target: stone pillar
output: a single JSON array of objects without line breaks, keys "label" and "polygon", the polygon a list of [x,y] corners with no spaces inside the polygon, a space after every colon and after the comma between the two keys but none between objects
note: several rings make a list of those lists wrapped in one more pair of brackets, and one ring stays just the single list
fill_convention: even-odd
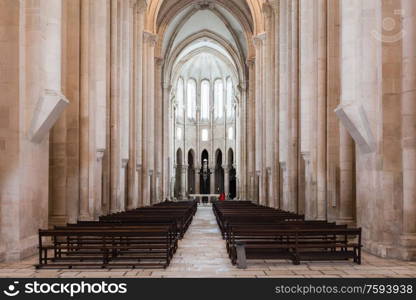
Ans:
[{"label": "stone pillar", "polygon": [[[90,0],[81,1],[81,53],[80,96],[80,117],[81,121],[80,128],[80,132],[88,132],[89,130],[89,82],[89,48],[90,40],[89,42],[90,14]],[[89,152],[89,138],[88,134],[82,134],[80,141],[80,220],[90,220],[91,218],[89,207],[88,183],[89,181],[89,161],[90,157]]]},{"label": "stone pillar", "polygon": [[136,207],[140,207],[144,205],[144,178],[147,176],[144,174],[143,161],[143,150],[145,143],[143,143],[144,132],[143,131],[143,115],[147,113],[144,111],[143,86],[144,86],[143,81],[144,69],[143,65],[144,61],[144,38],[143,33],[145,26],[145,15],[147,8],[147,4],[145,0],[138,0],[136,5],[137,9],[136,20],[137,18],[137,36],[135,56],[136,57],[135,72],[136,78],[135,82],[136,114],[136,125],[137,129],[136,138],[136,164],[138,188],[138,199],[134,206]]},{"label": "stone pillar", "polygon": [[239,185],[237,189],[238,199],[247,199],[248,187],[247,179],[248,177],[248,170],[247,166],[248,158],[248,128],[251,124],[248,124],[248,111],[247,113],[248,101],[247,85],[244,81],[244,83],[240,83],[241,93],[240,106],[239,104],[240,114],[240,128],[238,136],[235,142],[240,144],[239,148],[240,148],[238,160],[239,171],[237,171],[237,177],[239,177]]},{"label": "stone pillar", "polygon": [[195,168],[195,194],[200,194],[200,168],[201,168],[198,164]]},{"label": "stone pillar", "polygon": [[163,86],[164,90],[163,91],[163,101],[162,105],[163,113],[162,111],[163,117],[163,153],[162,157],[163,161],[162,184],[163,192],[162,190],[163,196],[163,200],[170,197],[169,191],[170,189],[170,170],[169,159],[171,151],[170,150],[170,138],[174,139],[173,138],[170,133],[170,96],[172,87],[169,83],[165,82]]},{"label": "stone pillar", "polygon": [[137,4],[135,0],[130,0],[129,13],[128,12],[129,24],[129,30],[130,34],[128,38],[131,42],[129,44],[129,57],[131,66],[130,69],[130,91],[129,120],[129,156],[130,162],[128,165],[128,176],[127,187],[128,191],[127,198],[127,209],[130,210],[137,207],[138,197],[138,184],[136,168],[137,162],[137,148],[136,150],[137,144],[137,114],[139,113],[136,107],[138,103],[137,98],[137,66],[138,68],[137,61],[138,57],[137,55],[138,33],[137,31],[138,27],[137,8]]},{"label": "stone pillar", "polygon": [[211,167],[210,183],[210,194],[215,194],[217,192],[215,188],[215,167],[213,167],[212,169]]},{"label": "stone pillar", "polygon": [[254,201],[254,183],[255,161],[255,98],[255,60],[256,59],[252,58],[247,61],[249,72],[248,96],[247,101],[247,138],[247,161],[248,191],[247,200]]},{"label": "stone pillar", "polygon": [[[153,88],[155,92],[154,102],[155,100],[155,112],[154,127],[155,129],[154,134],[155,138],[154,153],[154,157],[155,171],[157,175],[156,179],[160,179],[158,184],[155,183],[155,187],[158,191],[154,194],[157,198],[156,202],[159,203],[161,195],[159,189],[161,185],[162,181],[160,177],[163,171],[164,162],[163,155],[163,139],[164,135],[163,132],[164,122],[163,109],[164,105],[163,96],[164,88],[162,85],[162,74],[163,58],[159,57],[155,57],[155,82]],[[168,102],[166,102],[166,106],[168,106]]]},{"label": "stone pillar", "polygon": [[[141,164],[137,164],[136,167],[137,180],[138,182],[137,189],[138,189],[137,191],[139,198],[141,197],[143,189],[142,183],[143,181],[143,168]],[[137,205],[135,208],[143,206],[143,199],[138,199]]]},{"label": "stone pillar", "polygon": [[280,191],[283,198],[281,199],[282,209],[287,210],[291,210],[291,197],[292,183],[289,179],[288,172],[291,171],[291,165],[289,159],[291,148],[291,124],[292,126],[291,117],[292,91],[291,86],[292,77],[291,58],[292,53],[291,50],[291,21],[290,0],[281,0],[279,10],[280,15],[279,50],[279,96],[278,100],[279,104],[279,120],[280,124],[279,128],[279,137],[280,141],[279,146],[279,154],[280,167],[285,166],[281,170],[282,191]]},{"label": "stone pillar", "polygon": [[[94,204],[94,216],[93,214],[94,219],[98,219],[102,214],[102,195],[103,187],[102,176],[96,176],[95,179],[95,187],[96,185],[95,193],[96,193],[95,197],[97,200]],[[96,171],[97,175],[102,173],[103,163],[103,158],[105,153],[105,149],[98,149],[96,153]]]},{"label": "stone pillar", "polygon": [[352,138],[344,126],[341,126],[340,131],[340,202],[339,215],[338,222],[342,224],[347,224],[352,225],[354,221],[353,203],[355,199],[354,187],[354,160],[355,162],[354,150],[355,146]]},{"label": "stone pillar", "polygon": [[[50,153],[50,174],[51,182],[50,193],[54,196],[50,198],[50,223],[56,225],[65,225],[68,216],[67,211],[66,187],[67,171],[66,151],[58,151],[65,145],[66,137],[66,120],[64,115],[58,121],[52,131],[50,141],[53,147]],[[61,27],[62,17],[62,0],[54,1],[46,10],[46,1],[41,8],[44,8],[46,26],[47,30],[44,34],[42,62],[42,67],[44,78],[44,89],[57,94],[61,94],[61,67],[62,31]],[[28,43],[34,43],[33,40]]]},{"label": "stone pillar", "polygon": [[401,123],[402,127],[403,169],[403,233],[401,236],[401,244],[405,249],[402,257],[413,260],[416,256],[416,162],[416,55],[415,51],[416,47],[416,5],[415,1],[409,0],[402,0],[403,11],[404,15],[403,22],[403,30],[405,34],[403,41],[403,63],[402,98]]},{"label": "stone pillar", "polygon": [[[301,154],[302,158],[304,161],[304,172],[305,176],[304,177],[305,181],[304,183],[305,195],[309,195],[314,192],[314,188],[313,188],[311,172],[312,172],[311,167],[311,157],[310,152],[302,152]],[[309,220],[315,218],[315,211],[313,203],[310,201],[305,201],[304,205],[304,209],[305,219]],[[305,200],[309,199],[305,196]]]},{"label": "stone pillar", "polygon": [[263,87],[264,79],[263,70],[264,72],[263,63],[264,63],[263,59],[264,53],[263,54],[264,41],[266,37],[264,33],[255,37],[254,41],[256,48],[255,81],[255,90],[256,88],[255,97],[255,133],[255,169],[259,179],[258,181],[259,187],[258,186],[259,193],[255,193],[259,199],[256,199],[259,204],[264,204],[264,200],[263,179],[262,173],[263,169],[263,156],[262,150],[264,146],[262,136],[263,138],[263,108],[264,102]]},{"label": "stone pillar", "polygon": [[[155,160],[156,156],[155,151],[155,138],[156,140],[155,131],[155,113],[156,109],[155,98],[155,48],[157,41],[157,36],[153,34],[147,34],[148,48],[148,54],[147,58],[148,60],[147,86],[147,92],[148,99],[146,99],[148,103],[148,108],[149,120],[148,118],[149,125],[147,135],[148,133],[148,150],[147,154],[148,159],[150,168],[156,172],[155,166]],[[156,185],[155,184],[155,176],[153,176],[151,184],[152,189],[151,193],[152,197],[156,194],[154,189]],[[153,203],[153,199],[151,199],[151,203]],[[157,120],[158,123],[161,120]]]},{"label": "stone pillar", "polygon": [[[342,51],[341,76],[342,80],[341,95],[341,104],[345,104],[357,101],[359,96],[357,91],[356,82],[358,74],[357,66],[359,65],[356,55],[357,49],[357,36],[359,36],[359,23],[356,10],[359,5],[359,1],[348,1],[342,0],[340,5],[341,17],[341,35],[342,39],[341,43]],[[340,144],[339,148],[340,154],[339,162],[340,168],[340,185],[339,204],[340,206],[338,216],[339,214],[339,223],[354,224],[353,211],[353,201],[355,200],[354,181],[354,164],[355,160],[354,151],[355,146],[352,138],[344,126],[340,124]]]},{"label": "stone pillar", "polygon": [[339,216],[338,212],[339,194],[339,177],[340,155],[340,128],[338,119],[334,111],[340,103],[341,85],[340,71],[341,51],[340,45],[341,39],[340,30],[341,26],[340,9],[340,0],[328,1],[328,34],[327,41],[328,45],[327,78],[327,125],[326,129],[327,133],[327,184],[328,221],[336,220]]},{"label": "stone pillar", "polygon": [[155,131],[155,121],[154,84],[154,66],[155,62],[154,55],[154,50],[157,37],[153,34],[149,32],[143,32],[144,43],[144,57],[143,61],[144,65],[144,73],[143,80],[144,78],[143,89],[144,94],[143,97],[143,129],[144,133],[143,152],[143,161],[144,171],[146,175],[143,181],[143,200],[148,206],[151,202],[151,195],[154,195],[154,191],[150,191],[149,188],[155,186],[153,182],[151,184],[148,180],[152,177],[148,174],[153,173],[154,169]]},{"label": "stone pillar", "polygon": [[185,200],[187,191],[186,182],[187,182],[186,177],[187,179],[187,166],[183,165],[182,164],[181,171],[181,194],[182,200]]},{"label": "stone pillar", "polygon": [[275,133],[274,146],[274,160],[272,170],[274,179],[273,183],[275,187],[274,204],[274,208],[280,208],[280,201],[281,203],[280,194],[281,181],[280,174],[280,107],[280,98],[279,94],[280,90],[280,51],[279,47],[280,43],[280,12],[279,1],[272,2],[274,14],[274,65],[273,72],[275,76],[274,78],[274,90],[273,92],[275,99],[273,103],[274,123],[274,127],[273,129]]},{"label": "stone pillar", "polygon": [[317,103],[318,107],[317,109],[318,113],[317,118],[317,219],[322,220],[326,220],[327,216],[326,187],[326,146],[327,148],[326,139],[326,106],[327,76],[326,72],[327,68],[327,0],[318,0],[318,11],[317,15],[318,29],[317,35],[318,39],[318,62],[317,66],[318,86],[317,94],[318,98]]},{"label": "stone pillar", "polygon": [[[265,81],[264,79],[265,87],[264,93],[263,114],[264,121],[263,136],[263,140],[274,141],[276,138],[276,133],[274,130],[274,103],[273,86],[274,82],[273,78],[275,74],[273,73],[274,69],[274,41],[273,10],[270,4],[263,3],[263,9],[265,16],[265,25],[266,37],[264,47],[264,67]],[[273,142],[265,142],[263,145],[263,157],[266,178],[264,178],[263,188],[265,191],[264,195],[265,197],[265,204],[272,207],[274,206],[274,186],[270,184],[273,181],[272,174],[267,172],[267,170],[273,168],[274,157],[275,151]]]},{"label": "stone pillar", "polygon": [[119,35],[120,27],[120,12],[118,2],[119,1],[113,0],[111,2],[111,27],[110,27],[112,39],[111,40],[111,67],[110,78],[111,92],[110,96],[111,118],[111,135],[110,146],[111,150],[110,175],[111,194],[109,206],[110,213],[114,213],[117,212],[117,199],[119,182],[118,182],[120,166],[120,153],[119,142],[120,138],[119,134],[119,117],[120,95],[120,82],[119,78],[120,62],[120,39]]},{"label": "stone pillar", "polygon": [[227,198],[229,194],[229,166],[226,166],[224,169],[224,192],[226,196]]}]

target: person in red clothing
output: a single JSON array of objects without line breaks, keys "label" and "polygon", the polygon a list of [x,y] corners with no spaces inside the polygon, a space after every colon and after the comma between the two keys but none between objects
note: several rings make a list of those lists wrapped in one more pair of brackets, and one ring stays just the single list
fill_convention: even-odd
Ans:
[{"label": "person in red clothing", "polygon": [[219,199],[219,201],[225,201],[225,193],[221,193]]}]

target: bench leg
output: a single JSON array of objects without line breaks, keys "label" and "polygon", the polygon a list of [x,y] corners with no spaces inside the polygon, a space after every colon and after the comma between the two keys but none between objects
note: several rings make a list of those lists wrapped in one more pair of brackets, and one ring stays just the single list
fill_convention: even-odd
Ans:
[{"label": "bench leg", "polygon": [[237,259],[237,267],[240,269],[245,269],[247,268],[246,253],[244,245],[236,245]]}]

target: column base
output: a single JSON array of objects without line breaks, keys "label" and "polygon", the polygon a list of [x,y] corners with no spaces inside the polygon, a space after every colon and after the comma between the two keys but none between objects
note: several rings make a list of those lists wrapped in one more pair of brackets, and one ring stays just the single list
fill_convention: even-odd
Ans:
[{"label": "column base", "polygon": [[337,224],[342,225],[347,225],[349,227],[355,227],[356,225],[356,221],[352,218],[339,218],[335,220]]},{"label": "column base", "polygon": [[380,257],[387,258],[391,258],[403,260],[408,261],[416,261],[416,237],[411,235],[404,235],[400,237],[399,245],[386,244],[374,242],[364,242],[364,249],[373,254]]},{"label": "column base", "polygon": [[80,221],[91,221],[93,220],[92,216],[88,215],[80,215],[79,218]]},{"label": "column base", "polygon": [[49,224],[52,225],[61,226],[65,226],[67,223],[67,216],[51,216],[49,219]]}]

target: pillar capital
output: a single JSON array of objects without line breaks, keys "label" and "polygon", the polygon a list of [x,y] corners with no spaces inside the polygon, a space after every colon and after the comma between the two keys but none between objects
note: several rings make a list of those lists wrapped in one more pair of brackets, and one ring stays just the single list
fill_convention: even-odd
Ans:
[{"label": "pillar capital", "polygon": [[155,47],[157,43],[158,39],[158,37],[157,35],[147,31],[144,31],[143,34],[144,41],[147,43],[149,43],[150,46]]},{"label": "pillar capital", "polygon": [[103,158],[105,153],[105,149],[97,149],[96,152],[96,156],[97,162],[101,162]]},{"label": "pillar capital", "polygon": [[138,12],[140,14],[144,14],[147,10],[148,4],[148,0],[136,0],[137,13]]},{"label": "pillar capital", "polygon": [[257,35],[253,38],[253,41],[256,48],[257,49],[261,47],[266,39],[267,34],[265,33],[267,32],[262,32],[264,33],[261,33]]},{"label": "pillar capital", "polygon": [[264,2],[262,6],[262,8],[264,15],[267,19],[270,19],[272,17],[274,10],[271,4],[271,3],[268,2]]},{"label": "pillar capital", "polygon": [[121,160],[121,166],[122,168],[126,168],[129,161],[129,159],[125,158]]},{"label": "pillar capital", "polygon": [[159,67],[164,63],[164,59],[161,57],[155,57],[155,63],[157,67]]},{"label": "pillar capital", "polygon": [[304,151],[300,153],[302,154],[301,155],[303,159],[307,162],[309,162],[311,157],[310,152],[308,151]]}]

